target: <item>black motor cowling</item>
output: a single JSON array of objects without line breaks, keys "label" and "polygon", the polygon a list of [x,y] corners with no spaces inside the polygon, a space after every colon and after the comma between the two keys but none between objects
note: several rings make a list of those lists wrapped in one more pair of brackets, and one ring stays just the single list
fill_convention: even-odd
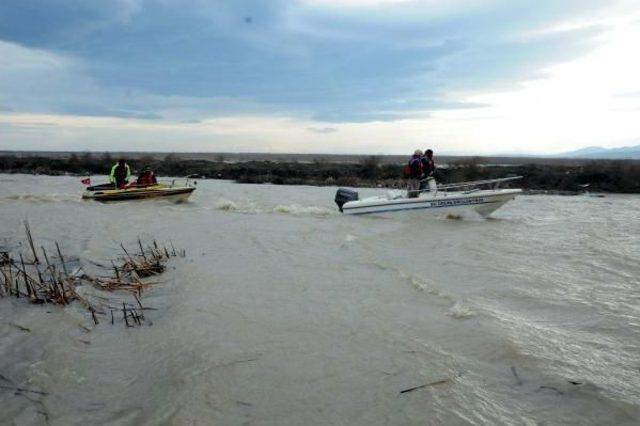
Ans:
[{"label": "black motor cowling", "polygon": [[337,192],[336,191],[335,201],[339,208],[341,212],[343,211],[342,207],[346,202],[358,200],[358,192],[349,189],[339,188]]}]

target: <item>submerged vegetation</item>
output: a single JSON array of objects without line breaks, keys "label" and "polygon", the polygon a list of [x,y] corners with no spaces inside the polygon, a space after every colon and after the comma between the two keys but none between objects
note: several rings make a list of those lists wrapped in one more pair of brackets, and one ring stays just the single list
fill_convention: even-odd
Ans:
[{"label": "submerged vegetation", "polygon": [[[403,164],[391,163],[378,156],[364,157],[354,162],[333,162],[322,159],[304,162],[290,161],[259,161],[229,162],[221,155],[208,159],[185,159],[176,154],[170,154],[163,157],[144,155],[127,160],[135,171],[149,165],[160,176],[181,176],[194,175],[202,178],[227,179],[242,183],[265,183],[295,185],[346,186],[365,187],[369,186],[394,187],[404,187],[405,183],[401,177]],[[525,176],[518,186],[530,191],[557,191],[575,192],[583,190],[626,193],[640,193],[640,160],[581,160],[564,163],[556,161],[543,162],[539,160],[530,162],[523,157],[520,164],[499,164],[499,159],[485,159],[480,157],[450,160],[447,165],[438,169],[437,179],[444,183],[519,175]],[[55,157],[32,155],[0,155],[0,173],[30,173],[54,175],[68,174],[79,175],[107,174],[116,159],[109,153],[99,155],[86,153]]]},{"label": "submerged vegetation", "polygon": [[[172,257],[185,255],[184,250],[178,251],[174,248],[159,247],[156,242],[146,248],[138,239],[138,247],[135,252],[127,250],[122,244],[123,254],[109,265],[101,265],[95,262],[90,263],[104,270],[106,274],[96,275],[87,271],[81,266],[76,266],[78,260],[70,258],[63,254],[59,244],[55,241],[55,250],[48,253],[44,246],[36,247],[28,222],[25,221],[26,243],[26,252],[13,252],[6,250],[0,250],[0,297],[12,297],[25,300],[34,305],[59,305],[64,306],[76,302],[87,310],[96,326],[100,323],[99,317],[106,317],[113,325],[117,317],[128,327],[141,326],[145,320],[144,311],[154,308],[144,307],[141,301],[143,291],[153,284],[142,279],[162,273],[165,269],[165,263]],[[107,297],[106,292],[110,292],[119,291],[119,298]]]}]

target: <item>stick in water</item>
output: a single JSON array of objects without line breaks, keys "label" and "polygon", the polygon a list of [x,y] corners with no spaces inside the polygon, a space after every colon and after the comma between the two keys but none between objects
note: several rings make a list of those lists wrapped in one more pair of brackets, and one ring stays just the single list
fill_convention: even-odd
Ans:
[{"label": "stick in water", "polygon": [[433,386],[443,384],[449,382],[449,379],[444,379],[438,381],[410,388],[400,391],[401,394],[410,392],[424,388],[429,386]]}]

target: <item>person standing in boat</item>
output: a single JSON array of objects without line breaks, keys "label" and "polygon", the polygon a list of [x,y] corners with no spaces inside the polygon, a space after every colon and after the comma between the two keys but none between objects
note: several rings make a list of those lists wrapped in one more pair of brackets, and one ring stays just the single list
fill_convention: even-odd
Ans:
[{"label": "person standing in boat", "polygon": [[433,157],[433,152],[431,149],[427,149],[424,156],[421,159],[422,168],[424,176],[420,182],[420,190],[423,190],[427,188],[433,186],[428,183],[432,180],[435,185],[435,169],[436,171],[435,163]]},{"label": "person standing in boat", "polygon": [[423,176],[422,165],[421,159],[423,154],[421,150],[417,149],[414,153],[408,163],[407,167],[408,171],[407,190],[407,194],[409,198],[414,198],[418,197],[419,192],[420,180]]},{"label": "person standing in boat", "polygon": [[112,167],[109,179],[112,184],[115,184],[116,188],[123,188],[128,182],[131,172],[130,168],[124,159],[121,159]]},{"label": "person standing in boat", "polygon": [[424,156],[420,159],[423,165],[423,171],[426,177],[434,177],[435,169],[435,163],[433,157],[433,152],[431,149],[427,149]]}]

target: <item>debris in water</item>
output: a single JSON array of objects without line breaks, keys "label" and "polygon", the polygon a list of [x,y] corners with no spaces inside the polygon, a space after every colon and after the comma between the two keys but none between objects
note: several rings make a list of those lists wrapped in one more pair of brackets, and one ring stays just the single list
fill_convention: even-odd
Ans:
[{"label": "debris in water", "polygon": [[2,385],[0,385],[0,389],[11,390],[15,392],[16,394],[23,393],[31,393],[45,396],[49,394],[46,392],[17,387]]},{"label": "debris in water", "polygon": [[543,385],[544,386],[540,386],[536,392],[541,390],[543,389],[547,389],[552,390],[556,392],[561,395],[562,395],[565,393],[556,388],[551,386],[547,386]]},{"label": "debris in water", "polygon": [[517,381],[517,385],[519,386],[523,384],[524,383],[519,376],[516,370],[516,368],[515,366],[511,366],[511,370],[513,374]]},{"label": "debris in water", "polygon": [[31,329],[28,328],[15,323],[10,323],[10,325],[11,325],[18,329],[22,331],[29,332],[31,332]]},{"label": "debris in water", "polygon": [[426,387],[439,385],[448,383],[451,380],[447,379],[443,379],[438,381],[422,385],[417,386],[400,391],[400,395],[401,394],[412,392]]}]

